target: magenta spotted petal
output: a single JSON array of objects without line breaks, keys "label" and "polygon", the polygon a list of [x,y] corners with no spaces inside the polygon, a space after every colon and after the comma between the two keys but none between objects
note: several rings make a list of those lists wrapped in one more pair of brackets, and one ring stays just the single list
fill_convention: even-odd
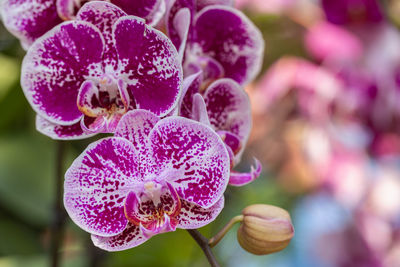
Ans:
[{"label": "magenta spotted petal", "polygon": [[145,25],[143,21],[130,17],[126,17],[120,19],[114,26],[114,31],[115,43],[121,66],[120,74],[123,80],[127,82],[129,91],[133,94],[136,102],[137,108],[147,109],[153,112],[157,115],[166,115],[173,109],[180,96],[180,89],[182,82],[182,69],[176,49],[165,35],[160,32]]},{"label": "magenta spotted petal", "polygon": [[181,198],[207,208],[211,206],[219,200],[226,188],[228,181],[223,178],[229,174],[229,156],[223,143],[219,137],[209,128],[200,123],[183,118],[175,117],[171,117],[160,121],[150,135],[150,145],[153,151],[153,156],[156,165],[163,169],[168,170],[168,182],[172,184]]},{"label": "magenta spotted petal", "polygon": [[[251,108],[249,99],[245,91],[237,83],[230,79],[219,79],[208,87],[204,95],[204,97],[210,122],[214,129],[226,131],[231,133],[238,137],[240,141],[240,144],[234,147],[233,151],[238,157],[236,161],[239,161],[244,148],[250,133],[252,125]],[[229,137],[228,135],[227,140],[229,141]]]},{"label": "magenta spotted petal", "polygon": [[219,214],[222,210],[224,206],[224,197],[221,197],[214,205],[208,208],[203,208],[195,204],[186,201],[182,201],[182,206],[181,211],[178,216],[179,223],[178,227],[184,229],[196,229],[204,226],[208,224],[213,221]]},{"label": "magenta spotted petal", "polygon": [[1,6],[1,17],[6,28],[21,41],[22,46],[26,49],[38,38],[43,35],[52,28],[62,22],[61,18],[57,14],[56,8],[54,0],[4,0]]},{"label": "magenta spotted petal", "polygon": [[251,21],[241,12],[233,8],[225,6],[208,6],[196,15],[193,28],[196,37],[193,42],[201,47],[202,53],[215,59],[223,66],[225,73],[225,77],[231,78],[241,84],[245,84],[253,80],[260,70],[263,57],[264,44],[261,33]]},{"label": "magenta spotted petal", "polygon": [[64,205],[70,217],[76,224],[89,233],[104,236],[112,236],[121,233],[126,227],[128,221],[124,213],[124,204],[126,196],[133,184],[143,181],[138,172],[138,165],[136,153],[132,144],[124,138],[107,138],[96,142],[90,145],[74,162],[65,174],[64,195]]},{"label": "magenta spotted petal", "polygon": [[104,45],[104,40],[99,30],[89,23],[74,21],[64,23],[54,28],[36,42],[29,50],[23,61],[21,79],[21,85],[28,100],[35,111],[41,116],[54,123],[62,125],[70,125],[76,123],[81,119],[82,115],[78,108],[76,103],[79,89],[85,78],[89,76],[90,72],[98,68],[101,62]]},{"label": "magenta spotted petal", "polygon": [[90,236],[95,246],[107,251],[119,251],[129,249],[138,246],[149,239],[140,231],[140,227],[134,224],[128,222],[127,226],[123,232],[117,235],[109,237],[94,235]]},{"label": "magenta spotted petal", "polygon": [[[181,94],[182,80],[182,69],[177,51],[167,37],[160,32],[144,24],[144,20],[133,16],[129,16],[116,6],[106,2],[94,1],[86,4],[79,10],[76,21],[62,23],[35,42],[29,50],[23,62],[21,83],[28,100],[39,116],[54,124],[64,126],[81,125],[82,136],[78,136],[76,131],[69,136],[58,135],[58,139],[77,139],[95,133],[113,133],[121,117],[130,110],[138,108],[150,110],[158,116],[165,116],[175,109]],[[46,133],[50,131],[40,131]]]},{"label": "magenta spotted petal", "polygon": [[[88,0],[4,0],[1,6],[1,16],[7,29],[18,38],[20,39],[22,45],[26,50],[37,39],[63,21],[75,19],[77,13]],[[144,18],[149,25],[155,26],[165,13],[166,7],[165,0],[115,0],[103,2],[110,2],[120,8],[128,14]],[[96,17],[100,20],[103,16]],[[99,1],[92,1],[98,3]]]},{"label": "magenta spotted petal", "polygon": [[66,209],[74,222],[91,234],[94,244],[106,250],[115,251],[137,246],[155,234],[173,231],[177,228],[195,228],[208,224],[219,214],[223,206],[223,194],[229,181],[230,165],[228,152],[218,135],[210,128],[200,123],[184,118],[173,116],[161,120],[151,112],[144,110],[134,110],[127,113],[120,121],[116,131],[117,137],[105,138],[89,146],[74,162],[66,173],[64,201]]},{"label": "magenta spotted petal", "polygon": [[58,140],[69,140],[69,139],[73,140],[87,138],[95,135],[84,131],[81,126],[80,122],[70,125],[65,126],[52,123],[38,115],[36,117],[36,129],[41,133],[53,139]]}]

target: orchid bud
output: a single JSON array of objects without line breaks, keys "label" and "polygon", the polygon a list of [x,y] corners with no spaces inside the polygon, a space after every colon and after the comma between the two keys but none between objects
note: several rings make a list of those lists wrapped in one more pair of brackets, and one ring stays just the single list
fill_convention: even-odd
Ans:
[{"label": "orchid bud", "polygon": [[242,224],[238,230],[238,240],[241,247],[252,254],[263,255],[280,251],[287,247],[294,234],[294,230],[289,213],[285,210],[281,208],[269,205],[260,204],[257,204],[246,207],[242,212],[243,218]]}]

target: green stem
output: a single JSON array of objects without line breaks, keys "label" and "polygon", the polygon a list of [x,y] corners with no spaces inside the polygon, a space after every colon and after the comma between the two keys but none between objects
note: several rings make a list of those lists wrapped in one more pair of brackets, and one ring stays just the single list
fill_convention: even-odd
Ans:
[{"label": "green stem", "polygon": [[213,247],[219,243],[219,242],[231,228],[235,223],[240,222],[243,220],[243,215],[238,215],[231,219],[215,236],[210,239],[208,243],[210,247]]},{"label": "green stem", "polygon": [[61,141],[57,141],[56,146],[56,152],[55,185],[54,212],[54,216],[51,228],[51,245],[50,249],[51,265],[49,266],[56,267],[60,266],[60,255],[59,251],[62,243],[64,232],[65,217],[66,217],[65,211],[63,207],[63,180],[64,175],[63,170],[63,166],[65,154],[65,142]]},{"label": "green stem", "polygon": [[208,239],[203,236],[200,232],[194,229],[189,229],[187,230],[189,233],[202,249],[210,264],[210,266],[214,267],[218,267],[220,266],[217,261],[208,243]]}]

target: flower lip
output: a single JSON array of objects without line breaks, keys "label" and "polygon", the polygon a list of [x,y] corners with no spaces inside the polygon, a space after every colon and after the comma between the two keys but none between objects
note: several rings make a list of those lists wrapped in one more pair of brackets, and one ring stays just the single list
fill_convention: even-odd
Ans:
[{"label": "flower lip", "polygon": [[137,185],[134,190],[130,192],[126,198],[124,208],[125,216],[131,223],[144,228],[146,235],[151,235],[168,231],[174,231],[178,223],[177,216],[179,215],[181,208],[181,201],[175,189],[168,182],[159,182],[155,180],[148,181],[144,181],[141,185]]}]

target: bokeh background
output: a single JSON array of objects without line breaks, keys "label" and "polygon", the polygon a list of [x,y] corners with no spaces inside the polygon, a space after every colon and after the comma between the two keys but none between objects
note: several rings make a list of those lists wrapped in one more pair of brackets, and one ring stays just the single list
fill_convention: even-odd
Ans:
[{"label": "bokeh background", "polygon": [[[229,187],[226,193],[226,207],[216,221],[199,230],[209,238],[247,205],[261,203],[276,205],[288,210],[292,216],[296,234],[288,248],[281,252],[266,256],[254,256],[242,250],[236,239],[236,225],[214,250],[222,266],[318,266],[393,267],[400,266],[400,33],[400,1],[354,0],[236,0],[237,7],[244,11],[261,30],[266,42],[266,51],[262,70],[257,80],[246,88],[253,105],[253,130],[242,162],[238,169],[247,172],[254,156],[260,159],[264,168],[262,175],[251,184],[241,188]],[[20,68],[24,53],[17,40],[10,35],[0,22],[0,267],[29,266],[47,266],[49,262],[50,228],[54,220],[56,142],[36,132],[34,122],[34,113],[25,99],[19,84]],[[182,230],[156,236],[137,248],[115,253],[105,253],[93,247],[88,234],[78,228],[66,216],[61,255],[62,266],[208,266],[204,256],[188,233]],[[66,142],[65,170],[92,140]]]}]

